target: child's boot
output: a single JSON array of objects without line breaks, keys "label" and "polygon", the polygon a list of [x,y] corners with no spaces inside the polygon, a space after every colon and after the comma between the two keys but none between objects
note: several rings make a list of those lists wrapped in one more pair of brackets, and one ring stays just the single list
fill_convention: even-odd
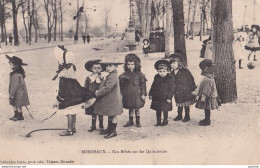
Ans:
[{"label": "child's boot", "polygon": [[90,132],[94,132],[92,131],[96,130],[96,116],[92,116],[92,124],[89,130],[87,131]]},{"label": "child's boot", "polygon": [[108,125],[107,129],[106,129],[102,131],[101,130],[99,134],[101,135],[105,135],[110,133],[111,131],[112,120],[109,120],[108,118]]},{"label": "child's boot", "polygon": [[73,135],[73,122],[72,115],[68,115],[70,114],[66,115],[66,116],[68,120],[68,126],[66,131],[60,133],[59,135],[62,136],[69,136]]},{"label": "child's boot", "polygon": [[13,119],[18,117],[18,111],[14,111],[14,116],[8,119],[12,120],[13,120]]},{"label": "child's boot", "polygon": [[99,115],[99,130],[102,131],[104,130],[103,121],[103,116],[101,115]]},{"label": "child's boot", "polygon": [[133,116],[130,116],[130,112],[131,114],[132,112],[133,111],[129,110],[129,120],[124,126],[124,127],[128,127],[133,125],[134,124],[133,121]]},{"label": "child's boot", "polygon": [[107,139],[117,136],[116,127],[117,127],[117,123],[112,123],[111,126],[111,130],[109,134],[103,137],[106,139]]},{"label": "child's boot", "polygon": [[241,58],[239,61],[239,69],[243,69],[242,65],[241,67],[242,60]]},{"label": "child's boot", "polygon": [[254,61],[257,61],[256,56],[255,54],[254,57]]},{"label": "child's boot", "polygon": [[185,116],[183,120],[183,122],[188,122],[190,119],[190,107],[185,107]]},{"label": "child's boot", "polygon": [[177,121],[182,120],[182,115],[183,107],[178,107],[178,112],[177,110],[178,115],[172,120]]},{"label": "child's boot", "polygon": [[200,121],[199,124],[201,126],[206,126],[210,125],[210,121],[211,123],[210,118],[210,110],[205,110],[205,119]]},{"label": "child's boot", "polygon": [[156,111],[156,115],[157,123],[155,126],[161,126],[161,111]]},{"label": "child's boot", "polygon": [[16,118],[13,118],[13,121],[25,120],[24,119],[22,112],[18,112],[18,114]]},{"label": "child's boot", "polygon": [[76,133],[76,126],[75,128],[76,120],[76,114],[75,114],[73,115],[72,116],[72,132],[75,133]]},{"label": "child's boot", "polygon": [[136,125],[137,127],[141,127],[140,118],[140,116],[136,116]]},{"label": "child's boot", "polygon": [[163,114],[164,114],[164,118],[162,123],[161,126],[169,125],[168,124],[168,111],[164,111]]}]

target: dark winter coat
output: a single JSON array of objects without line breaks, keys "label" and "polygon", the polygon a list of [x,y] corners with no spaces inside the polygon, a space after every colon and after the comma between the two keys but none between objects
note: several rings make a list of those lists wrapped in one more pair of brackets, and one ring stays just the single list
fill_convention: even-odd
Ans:
[{"label": "dark winter coat", "polygon": [[121,115],[119,114],[123,113],[122,101],[122,97],[120,91],[119,81],[118,78],[117,71],[115,70],[108,75],[105,80],[100,83],[99,90],[96,91],[96,95],[97,99],[94,105],[94,113],[99,115],[112,116]]},{"label": "dark winter coat", "polygon": [[168,99],[172,100],[175,91],[174,88],[174,81],[173,77],[169,74],[168,73],[166,77],[162,77],[157,74],[156,76],[155,74],[154,80],[149,93],[149,96],[153,96],[152,97],[151,109],[155,110],[166,111],[171,111],[172,109],[172,103],[168,103],[167,100]]},{"label": "dark winter coat", "polygon": [[146,96],[147,95],[146,86],[146,81],[147,81],[144,75],[140,72],[125,72],[119,76],[120,85],[120,89],[123,96],[122,103],[123,101],[123,108],[128,109],[139,109],[143,107],[145,103],[145,101],[141,99],[141,98],[142,95]]},{"label": "dark winter coat", "polygon": [[64,109],[68,107],[80,104],[96,96],[95,95],[95,94],[87,89],[81,86],[77,80],[75,79],[60,77],[59,85],[59,89],[57,99],[59,102],[59,109]]},{"label": "dark winter coat", "polygon": [[9,93],[9,97],[13,97],[14,99],[14,106],[18,107],[30,105],[26,86],[22,73],[12,73],[10,76]]},{"label": "dark winter coat", "polygon": [[[87,77],[85,81],[85,83],[84,87],[88,89],[90,91],[94,93],[95,93],[95,91],[99,89],[99,87],[100,83],[95,82],[97,81],[91,82],[91,81],[90,77]],[[85,114],[90,115],[92,115],[94,111],[94,105],[91,106],[85,109]]]},{"label": "dark winter coat", "polygon": [[183,68],[178,70],[177,74],[175,74],[173,70],[171,73],[174,79],[175,91],[174,95],[176,104],[177,103],[183,103],[195,100],[195,96],[190,93],[192,92],[196,89],[196,85],[194,81],[194,79],[192,75],[188,69]]}]

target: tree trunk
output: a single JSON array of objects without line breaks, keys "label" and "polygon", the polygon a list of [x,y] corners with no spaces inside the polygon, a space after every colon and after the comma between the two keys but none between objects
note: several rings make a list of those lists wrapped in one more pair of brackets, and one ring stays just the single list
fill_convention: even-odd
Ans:
[{"label": "tree trunk", "polygon": [[142,36],[143,38],[146,32],[145,28],[146,22],[146,16],[145,18],[146,14],[146,0],[142,0],[142,8],[141,13],[142,17],[141,15],[142,20],[141,18],[142,22],[141,21],[142,30]]},{"label": "tree trunk", "polygon": [[216,64],[217,68],[215,80],[216,80],[217,91],[222,103],[234,102],[237,98],[236,77],[236,71],[233,50],[232,46],[233,38],[233,34],[232,11],[232,0],[212,0],[212,5],[213,31],[212,37],[213,49],[213,60]]},{"label": "tree trunk", "polygon": [[4,42],[5,41],[4,30],[5,15],[4,4],[3,5],[2,0],[0,0],[0,17],[1,31],[1,42]]},{"label": "tree trunk", "polygon": [[56,0],[54,0],[54,10],[53,8],[54,12],[53,10],[54,18],[54,33],[53,31],[54,35],[54,41],[56,41],[57,33],[57,5]]},{"label": "tree trunk", "polygon": [[48,44],[51,40],[52,36],[52,31],[51,33],[52,28],[50,26],[48,29]]},{"label": "tree trunk", "polygon": [[196,13],[198,0],[195,0],[194,9],[193,14],[193,18],[191,30],[191,37],[192,35],[191,39],[193,40],[194,36],[194,29],[195,23]]},{"label": "tree trunk", "polygon": [[146,33],[145,38],[148,38],[149,39],[151,27],[152,27],[151,12],[151,10],[152,0],[148,0],[147,7],[147,16],[146,29]]},{"label": "tree trunk", "polygon": [[4,24],[4,28],[5,40],[5,44],[7,45],[8,44],[7,39],[7,35],[5,23]]},{"label": "tree trunk", "polygon": [[12,0],[12,6],[13,20],[13,27],[14,41],[14,46],[19,46],[19,38],[18,33],[17,18],[17,9],[15,0]]},{"label": "tree trunk", "polygon": [[23,15],[23,23],[25,28],[26,36],[26,42],[28,45],[28,30],[26,25],[25,16],[25,10],[23,6],[22,17]]},{"label": "tree trunk", "polygon": [[165,5],[166,11],[166,28],[165,43],[165,56],[167,59],[170,55],[170,37],[171,29],[170,22],[171,16],[170,5],[169,1],[171,0],[166,0],[166,7]]},{"label": "tree trunk", "polygon": [[188,13],[188,17],[186,31],[186,40],[189,36],[190,24],[190,18],[191,4],[191,0],[189,0],[188,4],[189,2]]},{"label": "tree trunk", "polygon": [[[79,19],[80,19],[80,16],[81,14],[79,14],[76,21],[76,31],[75,34],[78,37],[78,29],[79,29]],[[79,11],[79,0],[77,0],[77,11]],[[107,29],[107,28],[106,29]],[[107,30],[106,30],[107,31]]]},{"label": "tree trunk", "polygon": [[185,38],[184,21],[183,3],[183,0],[171,0],[172,2],[173,17],[174,35],[174,52],[177,52],[181,54],[183,58],[184,64],[187,65],[186,47],[185,42]]},{"label": "tree trunk", "polygon": [[[203,8],[201,11],[200,24],[200,41],[202,41],[203,27]],[[202,3],[202,9],[203,7],[204,3],[203,5]]]}]

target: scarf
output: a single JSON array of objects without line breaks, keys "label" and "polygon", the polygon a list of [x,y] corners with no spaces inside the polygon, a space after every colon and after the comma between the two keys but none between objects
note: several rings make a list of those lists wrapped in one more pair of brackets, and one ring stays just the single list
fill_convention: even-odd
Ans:
[{"label": "scarf", "polygon": [[11,76],[16,73],[18,73],[22,75],[24,79],[25,77],[25,73],[24,69],[20,66],[17,67],[16,66],[10,74],[10,76]]}]

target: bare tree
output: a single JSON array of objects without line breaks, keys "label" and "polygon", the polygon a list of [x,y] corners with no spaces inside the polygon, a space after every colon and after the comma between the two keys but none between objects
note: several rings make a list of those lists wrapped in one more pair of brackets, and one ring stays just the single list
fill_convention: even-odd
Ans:
[{"label": "bare tree", "polygon": [[190,24],[190,18],[191,6],[192,0],[188,0],[188,5],[189,3],[188,10],[188,16],[186,30],[186,40],[189,36]]},{"label": "bare tree", "polygon": [[39,20],[38,11],[40,8],[41,7],[36,5],[40,2],[38,0],[34,1],[36,0],[32,0],[32,10],[34,11],[32,23],[34,28],[35,36],[35,43],[39,42],[38,41],[38,34],[40,25],[39,24]]},{"label": "bare tree", "polygon": [[54,0],[53,3],[53,12],[54,26],[54,32],[53,33],[54,37],[54,41],[56,41],[57,33],[57,23],[58,19],[57,12],[57,4],[56,0]]},{"label": "bare tree", "polygon": [[26,17],[25,17],[27,9],[26,6],[26,4],[23,4],[22,6],[22,10],[23,22],[25,30],[26,36],[25,34],[26,42],[27,44],[29,40],[28,35],[28,30],[26,22]]},{"label": "bare tree", "polygon": [[12,6],[12,7],[11,11],[12,9],[13,19],[13,30],[14,40],[14,44],[15,46],[19,46],[19,38],[18,31],[17,20],[17,16],[19,8],[21,7],[24,2],[20,0],[19,1],[15,0],[7,0],[7,2],[10,2]]},{"label": "bare tree", "polygon": [[195,20],[196,16],[197,6],[199,0],[193,0],[195,1],[194,4],[195,2],[193,10],[193,16],[191,28],[191,37],[192,35],[191,39],[193,40],[194,36],[194,32]]},{"label": "bare tree", "polygon": [[170,0],[165,0],[166,2],[166,28],[165,43],[165,56],[167,59],[170,55],[170,42],[171,26],[171,21],[170,23],[171,17],[171,13],[172,13],[170,9]]},{"label": "bare tree", "polygon": [[51,40],[52,34],[52,29],[54,24],[54,20],[53,7],[53,0],[44,0],[44,5],[47,16],[47,21],[48,37],[48,42],[52,41]]},{"label": "bare tree", "polygon": [[110,10],[106,9],[105,10],[105,37],[107,37],[108,33],[108,22],[109,14]]},{"label": "bare tree", "polygon": [[172,2],[173,17],[174,35],[174,52],[176,52],[178,51],[183,57],[184,64],[188,65],[187,64],[186,47],[185,42],[185,38],[184,21],[183,3],[183,0],[171,0]]},{"label": "bare tree", "polygon": [[6,25],[5,27],[6,21],[7,19],[12,17],[10,13],[11,12],[6,11],[6,7],[5,6],[7,2],[4,0],[0,0],[0,18],[1,34],[1,42],[5,42],[7,46],[7,38],[6,29]]},{"label": "bare tree", "polygon": [[213,61],[216,63],[217,67],[216,77],[215,77],[218,93],[222,103],[234,102],[237,98],[236,77],[236,70],[234,62],[234,57],[232,45],[233,41],[233,33],[232,10],[232,0],[211,0],[212,7],[212,11],[213,31],[212,37],[213,49]]}]

